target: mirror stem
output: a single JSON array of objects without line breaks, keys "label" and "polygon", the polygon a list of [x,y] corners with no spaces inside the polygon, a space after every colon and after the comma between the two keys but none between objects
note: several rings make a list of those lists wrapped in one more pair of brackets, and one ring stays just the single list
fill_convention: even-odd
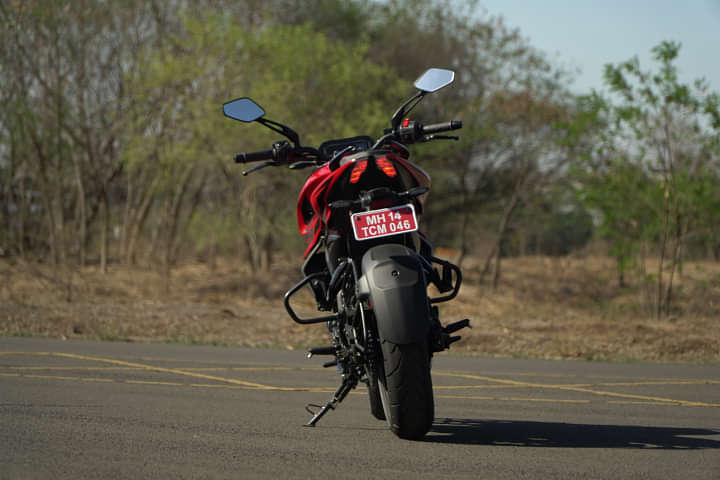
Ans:
[{"label": "mirror stem", "polygon": [[400,124],[403,118],[407,114],[420,102],[426,93],[423,91],[419,91],[407,101],[396,111],[391,120],[392,131],[396,131]]},{"label": "mirror stem", "polygon": [[277,122],[272,121],[264,118],[259,118],[261,119],[255,120],[270,129],[286,137],[292,142],[295,147],[300,147],[300,139],[298,133],[286,126]]}]

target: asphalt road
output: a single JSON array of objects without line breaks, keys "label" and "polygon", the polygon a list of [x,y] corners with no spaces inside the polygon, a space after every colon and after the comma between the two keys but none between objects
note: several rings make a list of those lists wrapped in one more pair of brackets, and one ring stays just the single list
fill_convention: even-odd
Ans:
[{"label": "asphalt road", "polygon": [[434,359],[433,377],[436,399],[436,421],[423,442],[401,441],[370,415],[365,388],[359,388],[314,428],[304,428],[306,403],[324,403],[336,386],[336,371],[317,367],[323,359],[306,360],[301,352],[182,346],[64,341],[0,337],[0,478],[386,478],[607,479],[638,478],[720,479],[720,366],[591,363],[575,361],[535,361],[439,356]]}]

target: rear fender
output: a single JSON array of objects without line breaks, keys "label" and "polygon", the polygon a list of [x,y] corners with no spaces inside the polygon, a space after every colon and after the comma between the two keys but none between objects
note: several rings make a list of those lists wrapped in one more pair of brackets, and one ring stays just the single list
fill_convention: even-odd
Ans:
[{"label": "rear fender", "polygon": [[372,248],[363,255],[361,266],[362,274],[358,283],[360,297],[369,299],[374,312],[381,340],[386,340],[398,344],[420,343],[427,340],[430,327],[430,315],[425,276],[421,261],[413,251],[399,244],[384,244]]}]

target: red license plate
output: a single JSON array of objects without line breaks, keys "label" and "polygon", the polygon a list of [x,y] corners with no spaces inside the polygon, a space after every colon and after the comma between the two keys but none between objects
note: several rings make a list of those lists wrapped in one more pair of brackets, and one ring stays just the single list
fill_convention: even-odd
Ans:
[{"label": "red license plate", "polygon": [[416,215],[412,204],[371,211],[352,214],[351,218],[355,239],[359,241],[411,232],[418,230]]}]

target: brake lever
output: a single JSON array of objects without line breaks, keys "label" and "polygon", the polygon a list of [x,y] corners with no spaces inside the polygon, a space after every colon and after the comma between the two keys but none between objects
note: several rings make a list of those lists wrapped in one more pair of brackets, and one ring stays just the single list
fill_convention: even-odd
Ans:
[{"label": "brake lever", "polygon": [[261,169],[271,166],[275,166],[277,162],[273,161],[266,161],[265,163],[259,164],[248,170],[242,172],[242,175],[245,176],[249,175],[249,174]]}]

